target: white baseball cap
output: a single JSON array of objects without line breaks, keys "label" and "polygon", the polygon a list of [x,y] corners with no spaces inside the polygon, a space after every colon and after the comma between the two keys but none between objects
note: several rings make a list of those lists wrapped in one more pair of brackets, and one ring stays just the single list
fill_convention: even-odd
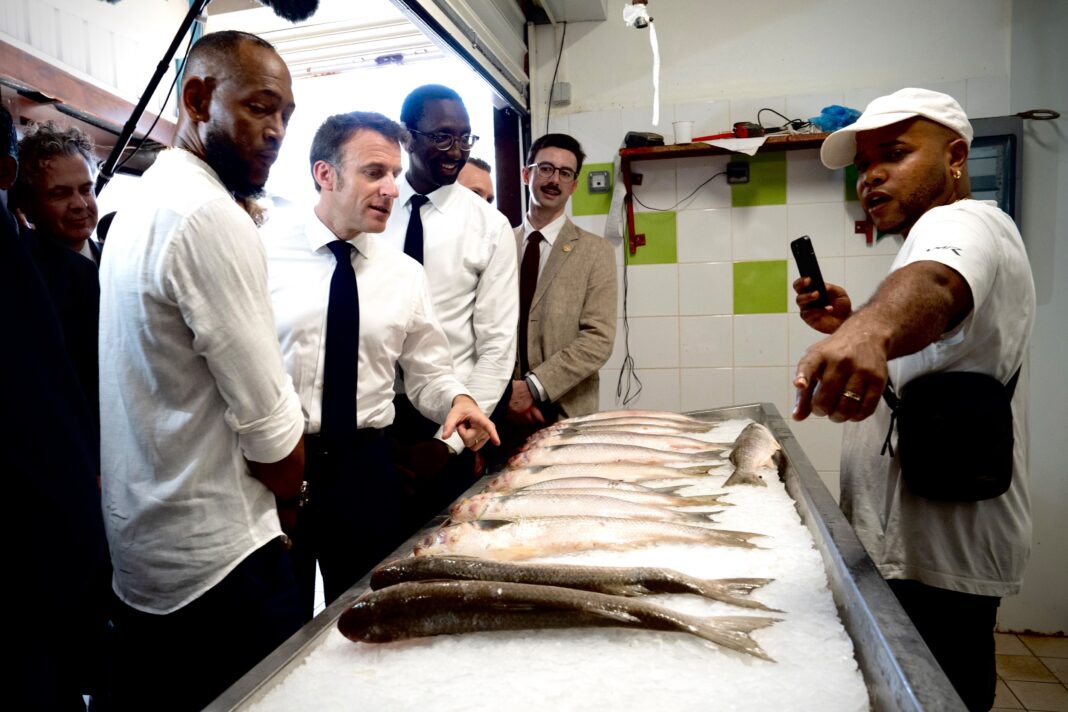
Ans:
[{"label": "white baseball cap", "polygon": [[852,164],[856,153],[856,136],[858,132],[879,128],[918,116],[922,116],[945,126],[963,137],[970,147],[973,136],[971,124],[958,102],[947,94],[919,88],[904,88],[892,94],[877,98],[870,103],[856,122],[833,133],[822,144],[820,156],[825,167],[836,169]]}]

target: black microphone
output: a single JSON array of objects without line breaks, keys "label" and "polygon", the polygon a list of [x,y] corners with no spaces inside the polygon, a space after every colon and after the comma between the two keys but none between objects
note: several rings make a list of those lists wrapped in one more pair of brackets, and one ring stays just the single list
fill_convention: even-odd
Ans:
[{"label": "black microphone", "polygon": [[312,16],[318,8],[319,0],[258,0],[261,4],[271,8],[276,15],[290,22],[300,22]]}]

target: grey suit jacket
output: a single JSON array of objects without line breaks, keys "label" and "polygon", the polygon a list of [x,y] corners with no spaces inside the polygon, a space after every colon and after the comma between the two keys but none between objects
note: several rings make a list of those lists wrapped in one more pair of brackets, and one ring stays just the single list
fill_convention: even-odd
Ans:
[{"label": "grey suit jacket", "polygon": [[[538,281],[529,316],[527,345],[531,371],[566,417],[597,412],[599,404],[599,371],[612,353],[617,319],[616,265],[612,247],[605,239],[576,226],[566,218]],[[521,226],[516,231],[518,259],[522,260],[524,233]],[[522,378],[519,368],[517,356],[516,378]]]}]

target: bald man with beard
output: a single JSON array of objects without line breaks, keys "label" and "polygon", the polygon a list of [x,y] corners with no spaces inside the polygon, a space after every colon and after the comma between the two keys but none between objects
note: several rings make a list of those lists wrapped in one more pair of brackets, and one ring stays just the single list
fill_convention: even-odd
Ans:
[{"label": "bald man with beard", "polygon": [[116,709],[201,709],[300,627],[302,614],[275,501],[296,499],[302,483],[304,461],[301,406],[281,360],[267,283],[265,254],[255,226],[243,206],[263,189],[295,106],[288,69],[272,46],[254,35],[228,31],[206,35],[193,47],[184,72],[175,147],[161,154],[139,182],[134,198],[117,213],[109,234],[109,254],[101,270],[100,382],[101,386],[103,510],[114,571],[113,588],[121,602],[114,618],[116,651],[114,697]]}]

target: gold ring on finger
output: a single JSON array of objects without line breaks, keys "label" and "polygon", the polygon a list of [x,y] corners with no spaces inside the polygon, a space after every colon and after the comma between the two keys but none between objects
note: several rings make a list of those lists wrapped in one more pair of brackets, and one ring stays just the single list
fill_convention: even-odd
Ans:
[{"label": "gold ring on finger", "polygon": [[843,391],[842,397],[856,402],[860,402],[863,396],[851,390],[847,389]]}]

